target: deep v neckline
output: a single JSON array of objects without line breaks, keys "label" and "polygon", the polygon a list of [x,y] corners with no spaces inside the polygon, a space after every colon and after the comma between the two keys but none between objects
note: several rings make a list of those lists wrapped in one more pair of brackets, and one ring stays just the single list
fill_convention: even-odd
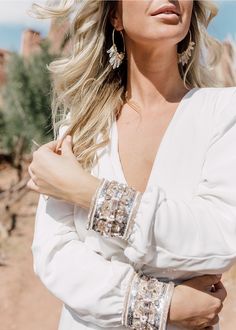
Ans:
[{"label": "deep v neckline", "polygon": [[[150,185],[155,172],[155,168],[157,167],[157,164],[161,154],[161,150],[171,130],[171,128],[174,124],[180,112],[184,105],[186,100],[189,100],[194,91],[198,89],[198,87],[194,87],[185,94],[180,101],[172,117],[167,126],[160,142],[157,150],[155,156],[149,177],[147,181],[145,192]],[[127,181],[125,175],[119,153],[119,144],[118,129],[116,120],[114,120],[112,127],[112,135],[111,151],[113,160],[113,164],[119,181],[125,184],[130,186]]]}]

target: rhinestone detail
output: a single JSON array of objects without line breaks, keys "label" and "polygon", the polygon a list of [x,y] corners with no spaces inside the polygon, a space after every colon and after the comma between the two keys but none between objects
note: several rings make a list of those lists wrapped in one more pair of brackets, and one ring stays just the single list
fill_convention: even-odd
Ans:
[{"label": "rhinestone detail", "polygon": [[174,288],[174,282],[161,282],[156,278],[146,275],[140,271],[133,276],[129,285],[129,291],[126,298],[123,312],[122,325],[135,330],[165,330],[166,326],[169,308]]},{"label": "rhinestone detail", "polygon": [[111,181],[103,178],[92,199],[89,211],[88,218],[87,229],[95,231],[106,237],[119,237],[125,240],[128,240],[132,230],[136,213],[142,197],[142,193],[127,185],[118,182],[114,180]]}]

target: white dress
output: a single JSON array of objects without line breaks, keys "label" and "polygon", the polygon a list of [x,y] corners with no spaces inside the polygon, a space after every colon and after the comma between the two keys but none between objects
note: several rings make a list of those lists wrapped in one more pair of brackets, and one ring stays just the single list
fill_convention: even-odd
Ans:
[{"label": "white dress", "polygon": [[[94,231],[86,230],[87,218],[87,211],[77,206],[52,198],[46,200],[40,195],[36,218],[35,232],[32,247],[35,272],[47,288],[64,303],[58,330],[107,329],[126,329],[120,324],[124,298],[128,282],[134,271],[141,268],[146,273],[166,281],[172,280],[177,283],[198,275],[220,273],[226,271],[236,260],[236,86],[227,88],[194,88],[183,97],[165,133],[156,156],[147,187],[142,197],[131,236],[128,241],[117,238],[107,238]],[[111,143],[98,151],[99,162],[91,172],[97,177],[111,179],[126,183],[118,152],[118,139],[116,122],[114,122],[110,133]],[[173,326],[168,326],[167,330],[174,330]]]}]

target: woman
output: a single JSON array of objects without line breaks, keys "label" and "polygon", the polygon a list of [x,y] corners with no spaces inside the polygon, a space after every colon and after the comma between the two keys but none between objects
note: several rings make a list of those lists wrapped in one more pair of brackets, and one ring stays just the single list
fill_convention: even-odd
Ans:
[{"label": "woman", "polygon": [[[70,114],[64,122],[60,121],[60,140],[51,142],[36,151],[29,169],[31,177],[28,187],[40,193],[33,245],[34,269],[48,289],[64,302],[59,328],[64,330],[114,328],[156,329],[175,328],[203,329],[215,325],[225,297],[225,288],[215,275],[228,269],[236,260],[236,178],[234,172],[236,159],[232,143],[236,135],[234,103],[236,99],[236,88],[210,88],[209,73],[200,61],[203,44],[206,50],[219,45],[206,34],[206,27],[217,9],[208,1],[110,1],[84,0],[77,9],[73,1],[62,1],[58,8],[35,8],[39,17],[62,16],[74,13],[74,36],[72,40],[72,57],[54,62],[51,66],[55,85],[54,120],[60,107]],[[69,133],[73,139],[73,151],[70,137],[64,138]]]}]

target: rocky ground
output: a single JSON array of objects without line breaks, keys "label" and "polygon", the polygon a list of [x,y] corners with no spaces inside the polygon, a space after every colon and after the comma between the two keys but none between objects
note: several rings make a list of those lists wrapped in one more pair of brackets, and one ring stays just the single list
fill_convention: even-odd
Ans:
[{"label": "rocky ground", "polygon": [[[10,238],[6,239],[0,246],[0,330],[56,330],[57,328],[61,307],[61,303],[47,291],[33,272],[32,265],[31,245],[33,235],[35,210],[39,196],[30,190],[17,205],[17,218],[16,227],[12,232]],[[223,312],[221,314],[221,330],[236,330],[236,266],[223,276],[224,283],[228,291],[228,295]],[[12,174],[11,170],[10,172],[0,173],[0,187],[4,186],[6,182]]]}]

